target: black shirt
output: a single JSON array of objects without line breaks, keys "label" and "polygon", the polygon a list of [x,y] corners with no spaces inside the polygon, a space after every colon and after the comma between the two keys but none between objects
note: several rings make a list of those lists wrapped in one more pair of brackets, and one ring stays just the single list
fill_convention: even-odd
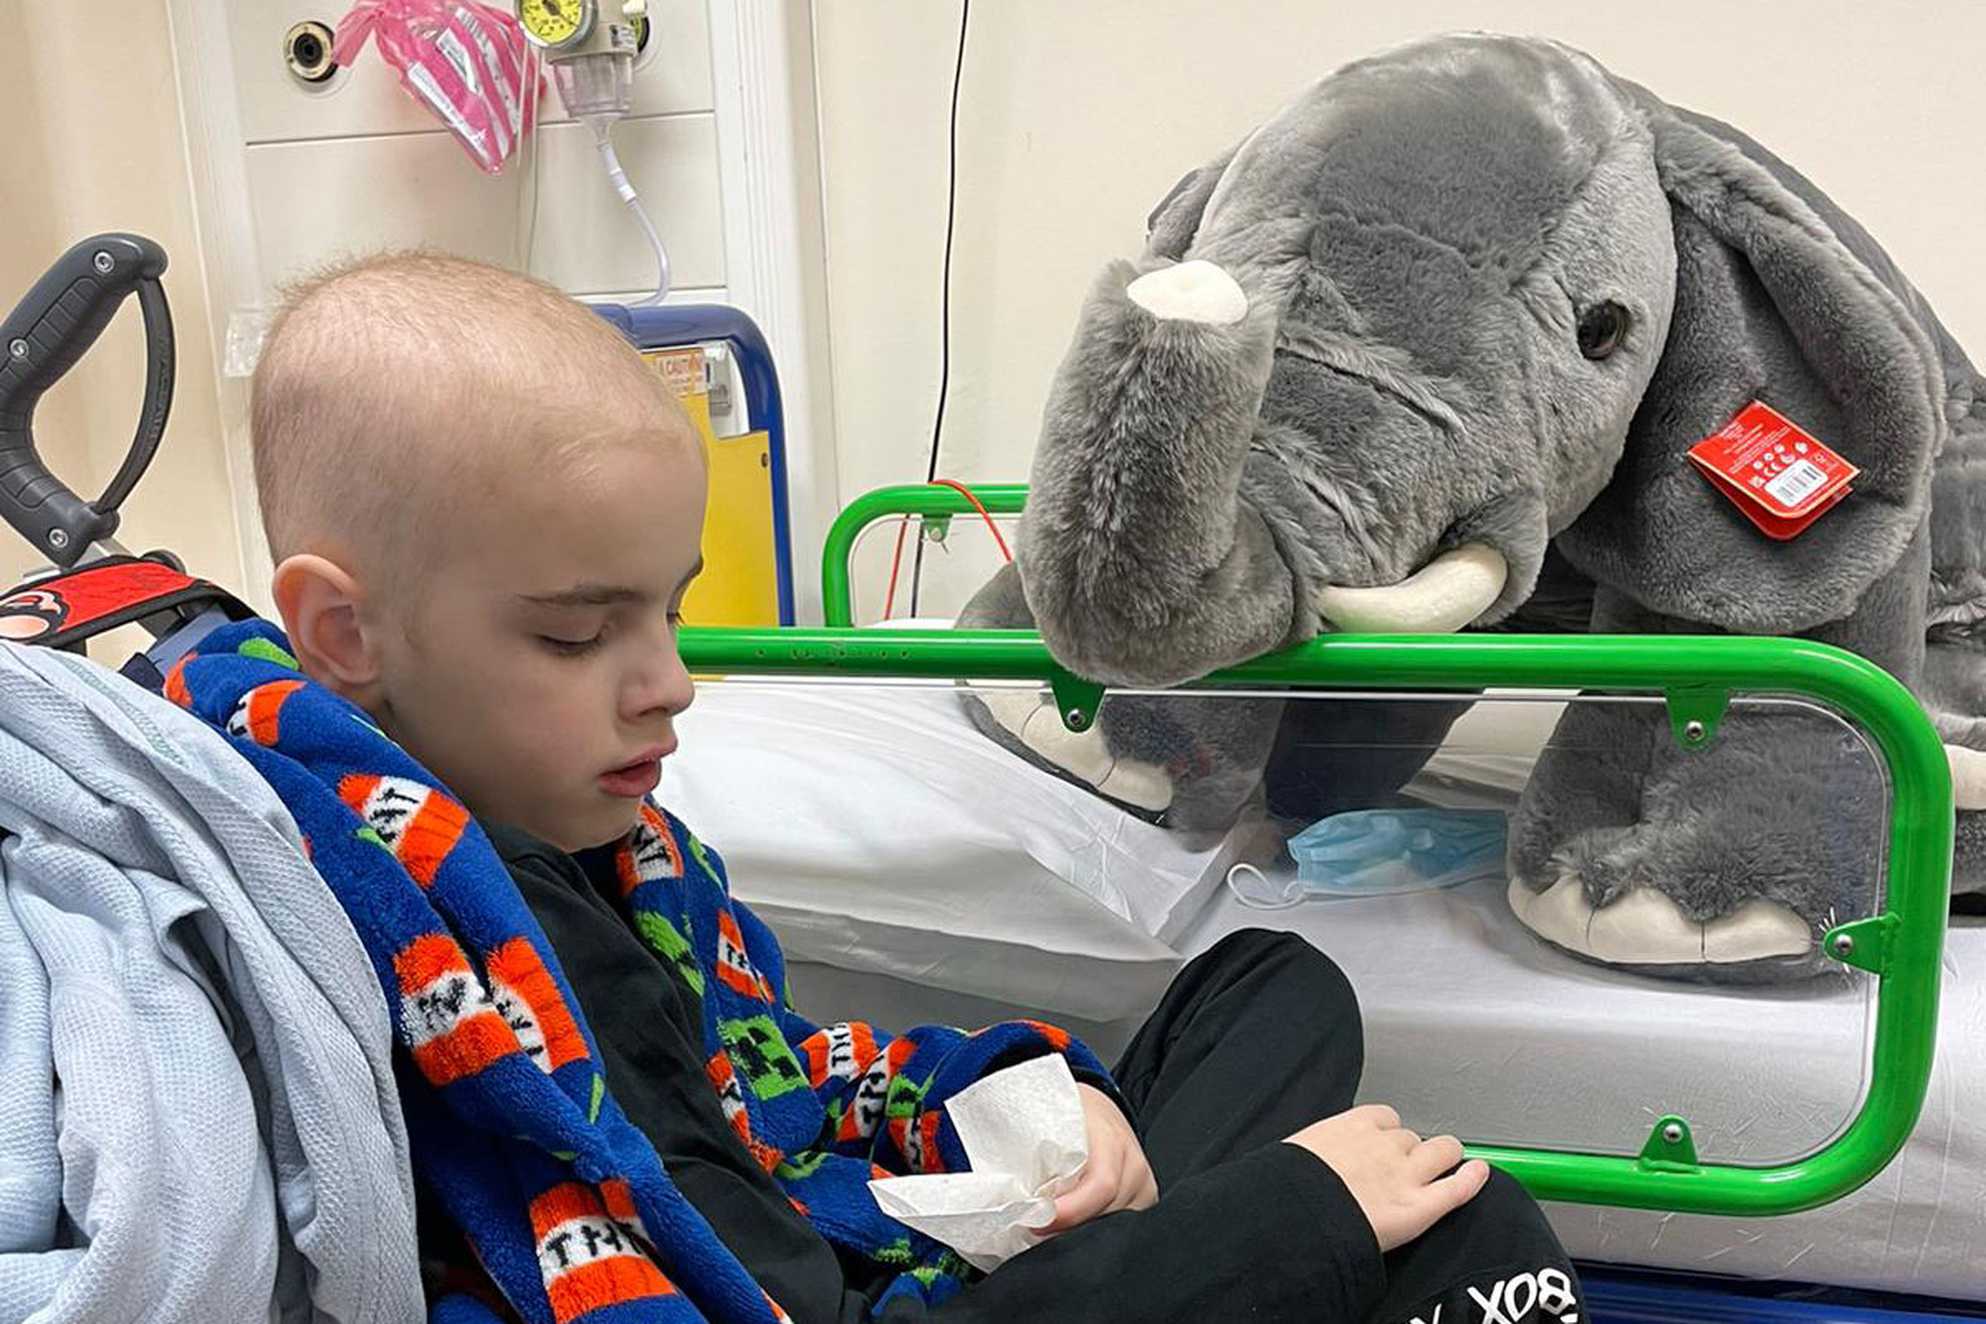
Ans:
[{"label": "black shirt", "polygon": [[[895,1272],[840,1253],[812,1228],[730,1128],[705,1077],[699,1008],[623,918],[610,859],[592,851],[575,858],[518,830],[495,827],[488,834],[547,937],[593,1031],[609,1086],[630,1122],[647,1135],[677,1186],[747,1269],[799,1324],[863,1322]],[[891,1322],[1076,1324],[1080,1321],[1280,1317],[1293,1298],[1304,1300],[1320,1320],[1341,1317],[1335,1303],[1369,1296],[1368,1274],[1343,1274],[1318,1229],[1358,1218],[1347,1193],[1319,1162],[1288,1145],[1272,1145],[1170,1186],[1153,1210],[1102,1217],[1031,1249],[938,1307],[899,1297],[882,1318]],[[1357,1243],[1369,1244],[1370,1234],[1355,1225]]]}]

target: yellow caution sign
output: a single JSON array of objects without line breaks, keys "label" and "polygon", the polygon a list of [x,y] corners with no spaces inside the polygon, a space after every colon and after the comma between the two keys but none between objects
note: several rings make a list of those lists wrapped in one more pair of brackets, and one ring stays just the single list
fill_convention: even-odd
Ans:
[{"label": "yellow caution sign", "polygon": [[769,435],[761,430],[723,439],[713,435],[703,350],[698,345],[643,351],[643,356],[672,388],[702,437],[709,464],[709,492],[702,548],[706,567],[686,597],[682,613],[687,623],[700,626],[778,626],[779,616]]}]

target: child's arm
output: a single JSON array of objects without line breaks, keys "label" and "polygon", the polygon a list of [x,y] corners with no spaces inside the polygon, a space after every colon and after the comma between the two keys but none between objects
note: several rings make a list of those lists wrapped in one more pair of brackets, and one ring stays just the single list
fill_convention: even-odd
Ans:
[{"label": "child's arm", "polygon": [[1030,1019],[1003,1022],[970,1033],[944,1026],[920,1026],[894,1035],[862,1021],[817,1026],[789,1006],[783,955],[771,931],[741,901],[731,901],[752,964],[769,981],[776,995],[780,1029],[807,1067],[811,1084],[835,1123],[834,1150],[868,1159],[894,1173],[957,1171],[970,1166],[942,1107],[951,1096],[989,1073],[1050,1052],[1063,1054],[1077,1080],[1104,1093],[1130,1116],[1105,1066],[1088,1047],[1060,1028]]}]

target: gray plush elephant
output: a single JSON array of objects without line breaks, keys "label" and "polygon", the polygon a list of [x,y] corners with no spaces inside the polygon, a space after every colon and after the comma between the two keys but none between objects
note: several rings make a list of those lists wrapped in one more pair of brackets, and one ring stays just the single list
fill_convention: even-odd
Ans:
[{"label": "gray plush elephant", "polygon": [[[1865,231],[1794,171],[1735,129],[1673,106],[1555,42],[1457,34],[1400,47],[1324,77],[1233,149],[1185,178],[1153,213],[1145,255],[1109,264],[1089,294],[1048,403],[1015,567],[982,589],[962,623],[1036,627],[1070,671],[1121,687],[1168,687],[1326,631],[1559,630],[1799,635],[1852,649],[1892,671],[1922,699],[1951,750],[1960,813],[1955,889],[1986,886],[1986,595],[1986,441],[1977,374],[1922,298]],[[1733,708],[1710,749],[1682,751],[1659,706],[1572,703],[1511,824],[1510,897],[1516,914],[1547,940],[1584,957],[1658,972],[1769,979],[1818,969],[1817,934],[1868,907],[1886,790],[1839,724],[1791,705]],[[1128,806],[1186,826],[1220,820],[1275,769],[1301,765],[1375,705],[1110,699],[1095,732],[1075,737],[1031,697],[976,708],[989,733]],[[1765,538],[1685,457],[1755,399],[1776,408],[1861,469],[1850,496],[1789,542]],[[1466,703],[1384,708],[1392,762],[1342,757],[1295,806],[1307,812],[1397,788]]]}]

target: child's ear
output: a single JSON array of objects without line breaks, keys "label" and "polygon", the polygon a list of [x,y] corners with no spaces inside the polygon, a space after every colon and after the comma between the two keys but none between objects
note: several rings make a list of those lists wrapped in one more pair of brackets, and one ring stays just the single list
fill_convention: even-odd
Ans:
[{"label": "child's ear", "polygon": [[271,590],[294,653],[306,674],[364,706],[364,697],[378,686],[381,658],[360,614],[366,598],[360,582],[336,563],[317,555],[301,554],[288,557],[275,569]]}]

